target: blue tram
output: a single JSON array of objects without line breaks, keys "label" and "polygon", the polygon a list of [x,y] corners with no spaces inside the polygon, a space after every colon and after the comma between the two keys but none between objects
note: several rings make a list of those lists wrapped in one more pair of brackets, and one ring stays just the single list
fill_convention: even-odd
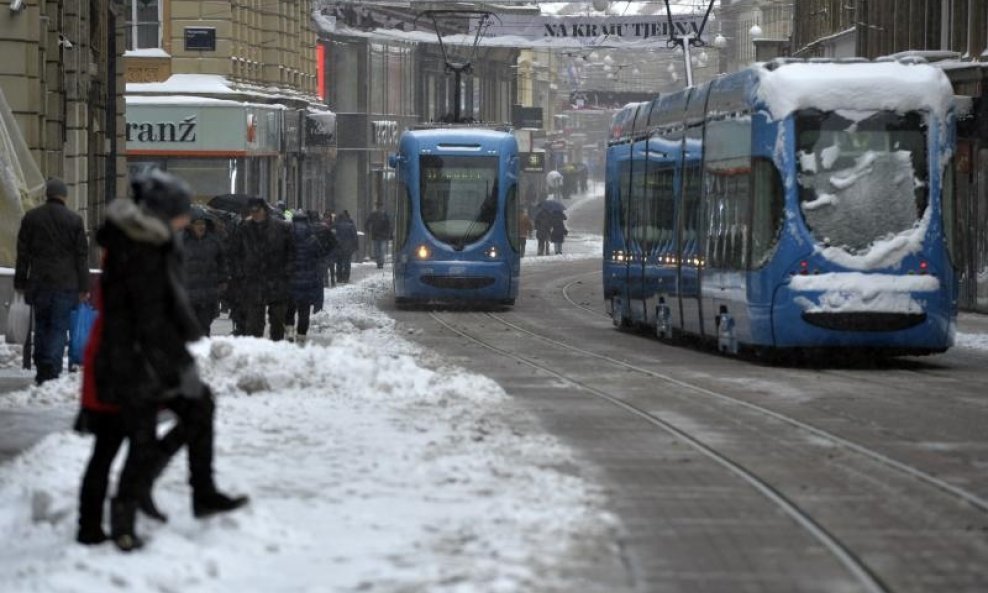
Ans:
[{"label": "blue tram", "polygon": [[513,305],[518,295],[521,243],[526,238],[519,235],[518,152],[516,139],[507,129],[455,126],[415,129],[404,132],[400,140],[398,153],[391,158],[391,166],[397,169],[398,193],[395,208],[394,273],[394,295],[397,303],[495,304]]},{"label": "blue tram", "polygon": [[822,61],[778,60],[715,79],[707,84],[656,97],[652,102],[628,105],[616,117],[608,147],[603,278],[604,295],[615,325],[651,327],[660,337],[691,336],[715,342],[721,351],[851,348],[894,354],[942,353],[953,344],[956,322],[957,279],[951,257],[955,251],[953,172],[955,120],[951,85],[941,71],[920,61]]}]

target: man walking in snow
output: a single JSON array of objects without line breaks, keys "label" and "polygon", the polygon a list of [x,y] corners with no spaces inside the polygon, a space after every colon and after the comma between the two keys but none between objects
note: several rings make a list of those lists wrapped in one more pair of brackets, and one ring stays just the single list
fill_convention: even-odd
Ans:
[{"label": "man walking in snow", "polygon": [[383,202],[377,202],[375,209],[369,216],[365,223],[365,230],[369,235],[372,242],[373,256],[378,268],[384,268],[385,252],[387,244],[391,237],[392,231],[390,218],[384,210]]},{"label": "man walking in snow", "polygon": [[266,312],[268,318],[270,339],[277,341],[284,339],[286,314],[289,303],[294,260],[294,248],[292,231],[290,223],[271,217],[266,202],[260,198],[251,198],[248,202],[249,217],[239,228],[231,247],[230,259],[240,283],[241,301],[246,310],[246,327],[247,335],[261,338],[264,334]]},{"label": "man walking in snow", "polygon": [[82,218],[66,207],[67,187],[60,179],[50,178],[46,185],[47,200],[45,204],[30,211],[23,218],[18,235],[14,289],[25,294],[25,301],[34,307],[34,343],[33,358],[36,369],[36,385],[57,378],[61,372],[71,311],[78,303],[87,299],[89,290],[88,247]]}]

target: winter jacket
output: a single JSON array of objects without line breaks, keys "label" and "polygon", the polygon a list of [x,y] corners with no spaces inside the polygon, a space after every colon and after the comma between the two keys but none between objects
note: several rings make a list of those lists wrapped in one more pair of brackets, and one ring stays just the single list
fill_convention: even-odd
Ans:
[{"label": "winter jacket", "polygon": [[552,230],[552,215],[545,209],[540,209],[536,215],[534,223],[536,232],[536,236],[539,241],[545,241],[549,239],[551,228]]},{"label": "winter jacket", "polygon": [[201,337],[201,329],[189,302],[181,277],[181,253],[179,243],[165,222],[149,214],[129,199],[117,198],[108,206],[106,222],[97,233],[97,241],[105,249],[104,266],[100,281],[102,312],[96,330],[99,334],[98,350],[95,354],[95,386],[100,402],[110,404],[161,399],[166,391],[177,389],[189,372],[195,373],[194,360],[185,345]]},{"label": "winter jacket", "polygon": [[565,237],[568,233],[564,222],[567,218],[564,213],[559,212],[557,213],[553,213],[550,218],[551,222],[550,240],[555,243],[560,243],[564,241]]},{"label": "winter jacket", "polygon": [[320,267],[320,261],[327,256],[333,245],[321,242],[316,233],[316,225],[312,225],[307,219],[295,219],[292,224],[294,249],[294,264],[291,285],[293,302],[300,305],[313,305],[321,301],[323,288],[322,271]]},{"label": "winter jacket", "polygon": [[190,302],[194,305],[206,305],[217,302],[219,298],[219,285],[227,281],[228,274],[225,250],[221,242],[214,232],[208,232],[201,238],[197,238],[193,231],[187,230],[183,239],[184,265],[184,279]]},{"label": "winter jacket", "polygon": [[345,218],[340,218],[334,223],[333,228],[340,251],[344,253],[352,253],[358,249],[358,235],[356,227],[352,220]]},{"label": "winter jacket", "polygon": [[372,240],[387,240],[391,238],[392,231],[390,218],[386,212],[377,210],[371,213],[365,223],[365,229]]},{"label": "winter jacket", "polygon": [[294,247],[291,223],[269,217],[261,223],[247,219],[239,225],[231,243],[231,250],[229,257],[239,289],[238,301],[245,305],[255,305],[289,301],[293,274]]},{"label": "winter jacket", "polygon": [[89,291],[88,247],[82,218],[57,199],[49,199],[45,204],[26,213],[21,223],[17,239],[17,250],[14,288],[31,294],[36,289],[60,290],[84,293]]}]

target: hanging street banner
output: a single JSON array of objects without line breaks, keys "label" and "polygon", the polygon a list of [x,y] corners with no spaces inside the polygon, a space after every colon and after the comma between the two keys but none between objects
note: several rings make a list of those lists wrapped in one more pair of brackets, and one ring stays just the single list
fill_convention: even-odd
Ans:
[{"label": "hanging street banner", "polygon": [[[696,35],[703,21],[703,14],[673,15],[671,28],[667,15],[663,12],[659,14],[623,16],[593,15],[539,15],[497,14],[487,20],[479,45],[486,47],[577,49],[600,47],[632,48],[637,46],[654,48],[663,47],[670,36]],[[374,38],[426,43],[436,43],[436,33],[432,29],[433,22],[410,10],[387,6],[357,5],[351,1],[324,0],[312,15],[320,30]],[[443,32],[443,43],[460,46],[473,45],[475,33],[480,23],[479,19],[469,17],[462,22],[464,33]],[[706,41],[708,31],[700,38]]]},{"label": "hanging street banner", "polygon": [[703,15],[685,15],[673,16],[671,29],[667,15],[612,16],[590,15],[566,16],[549,16],[499,15],[485,32],[486,41],[497,40],[501,41],[510,40],[517,46],[559,46],[579,47],[602,46],[653,45],[667,41],[672,36],[697,35],[703,20]]}]

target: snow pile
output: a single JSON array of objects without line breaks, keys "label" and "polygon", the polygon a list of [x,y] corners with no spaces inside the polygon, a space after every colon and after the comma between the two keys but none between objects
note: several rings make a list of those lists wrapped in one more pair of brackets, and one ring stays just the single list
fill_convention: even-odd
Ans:
[{"label": "snow pile", "polygon": [[[92,441],[67,431],[54,434],[0,469],[0,530],[4,535],[4,553],[0,558],[1,591],[180,591],[184,593],[238,591],[401,591],[458,592],[576,590],[566,580],[567,557],[581,541],[615,541],[615,520],[601,509],[601,493],[564,469],[577,463],[559,443],[548,437],[491,380],[439,364],[438,359],[400,338],[395,324],[371,306],[390,285],[384,274],[366,283],[328,291],[327,311],[316,316],[313,331],[328,332],[306,347],[249,338],[214,338],[194,346],[203,374],[217,392],[216,478],[221,488],[252,495],[247,509],[205,521],[191,519],[183,453],[172,463],[156,485],[156,499],[171,517],[167,526],[140,519],[139,531],[150,538],[146,550],[123,556],[109,544],[88,548],[73,543],[78,482]],[[30,393],[48,404],[74,405],[79,378],[66,376]]]},{"label": "snow pile", "polygon": [[22,365],[22,346],[17,344],[10,344],[6,343],[5,336],[0,335],[0,368],[4,369],[17,368]]},{"label": "snow pile", "polygon": [[955,346],[959,348],[971,349],[975,350],[988,351],[988,334],[965,333],[957,332],[955,338]]}]

